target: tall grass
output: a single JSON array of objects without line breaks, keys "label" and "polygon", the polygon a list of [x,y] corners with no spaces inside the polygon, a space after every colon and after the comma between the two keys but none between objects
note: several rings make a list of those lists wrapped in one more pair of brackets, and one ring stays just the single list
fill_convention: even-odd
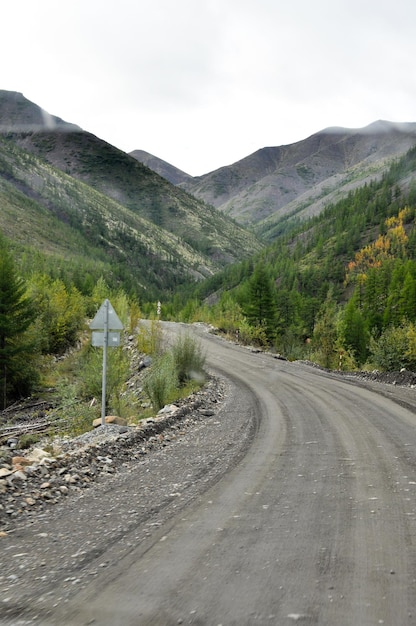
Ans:
[{"label": "tall grass", "polygon": [[146,375],[143,384],[143,389],[148,396],[154,409],[158,411],[164,406],[175,399],[175,393],[178,388],[178,378],[173,358],[171,353],[167,352],[153,362]]},{"label": "tall grass", "polygon": [[144,381],[143,388],[155,410],[159,410],[169,403],[182,396],[181,391],[190,381],[195,381],[201,385],[206,381],[205,358],[200,345],[196,340],[188,335],[181,335],[177,339],[171,349],[155,360],[147,373]]},{"label": "tall grass", "polygon": [[176,371],[179,383],[182,385],[191,380],[199,380],[202,382],[206,379],[205,368],[206,357],[202,351],[201,344],[188,334],[178,336],[171,350]]}]

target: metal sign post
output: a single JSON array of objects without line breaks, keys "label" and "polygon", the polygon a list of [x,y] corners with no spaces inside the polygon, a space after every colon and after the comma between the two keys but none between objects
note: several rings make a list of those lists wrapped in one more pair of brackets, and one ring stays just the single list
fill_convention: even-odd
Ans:
[{"label": "metal sign post", "polygon": [[92,332],[92,345],[95,346],[103,347],[102,385],[101,421],[101,425],[105,425],[106,403],[107,353],[107,349],[109,345],[114,347],[120,345],[120,332],[109,332],[109,329],[116,330],[122,330],[123,326],[121,322],[110,303],[108,299],[106,299],[90,324],[90,329],[94,331],[103,330],[103,332]]},{"label": "metal sign post", "polygon": [[106,405],[106,383],[107,361],[108,334],[108,319],[109,315],[108,312],[109,306],[109,302],[107,298],[104,303],[105,308],[104,323],[104,329],[103,354],[102,377],[102,391],[101,414],[101,425],[105,425]]}]

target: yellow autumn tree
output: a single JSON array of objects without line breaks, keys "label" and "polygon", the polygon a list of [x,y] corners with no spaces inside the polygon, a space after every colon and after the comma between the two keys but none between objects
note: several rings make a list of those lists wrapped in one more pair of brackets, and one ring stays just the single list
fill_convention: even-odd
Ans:
[{"label": "yellow autumn tree", "polygon": [[354,260],[349,263],[347,267],[346,278],[345,283],[354,282],[359,284],[363,284],[370,269],[381,267],[386,260],[395,258],[404,255],[408,238],[403,224],[411,211],[407,207],[399,211],[398,215],[386,219],[385,223],[387,230],[386,234],[380,235],[375,242],[364,247],[356,253]]}]

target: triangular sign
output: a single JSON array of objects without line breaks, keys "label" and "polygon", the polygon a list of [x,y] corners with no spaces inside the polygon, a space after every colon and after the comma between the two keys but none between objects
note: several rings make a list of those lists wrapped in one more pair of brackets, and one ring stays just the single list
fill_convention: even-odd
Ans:
[{"label": "triangular sign", "polygon": [[123,325],[116,313],[114,309],[107,298],[103,303],[92,321],[89,325],[91,330],[102,330],[105,328],[105,324],[107,313],[108,311],[108,329],[115,330],[123,330]]}]

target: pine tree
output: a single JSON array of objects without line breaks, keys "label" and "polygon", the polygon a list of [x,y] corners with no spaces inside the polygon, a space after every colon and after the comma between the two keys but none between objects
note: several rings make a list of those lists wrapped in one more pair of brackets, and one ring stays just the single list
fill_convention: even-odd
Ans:
[{"label": "pine tree", "polygon": [[12,256],[9,250],[5,239],[0,236],[0,388],[1,392],[0,405],[5,409],[9,397],[13,397],[23,390],[27,391],[27,386],[29,367],[24,367],[25,362],[21,357],[26,354],[31,354],[32,348],[24,339],[24,335],[36,315],[30,301],[25,294],[25,286],[23,280],[18,277]]},{"label": "pine tree", "polygon": [[369,339],[369,334],[366,328],[363,316],[359,306],[359,288],[357,287],[355,294],[346,305],[344,310],[341,327],[342,340],[345,347],[353,352],[357,362],[360,365],[364,363],[367,357],[368,353],[367,347]]},{"label": "pine tree", "polygon": [[244,308],[244,312],[250,325],[254,327],[263,327],[268,341],[271,342],[275,336],[276,328],[276,310],[273,285],[269,275],[264,265],[260,263],[256,265],[248,286],[248,300]]},{"label": "pine tree", "polygon": [[334,360],[337,337],[337,306],[333,294],[332,286],[329,290],[325,301],[320,308],[316,318],[313,334],[313,342],[317,349],[320,361],[323,366],[327,368],[331,368]]}]

